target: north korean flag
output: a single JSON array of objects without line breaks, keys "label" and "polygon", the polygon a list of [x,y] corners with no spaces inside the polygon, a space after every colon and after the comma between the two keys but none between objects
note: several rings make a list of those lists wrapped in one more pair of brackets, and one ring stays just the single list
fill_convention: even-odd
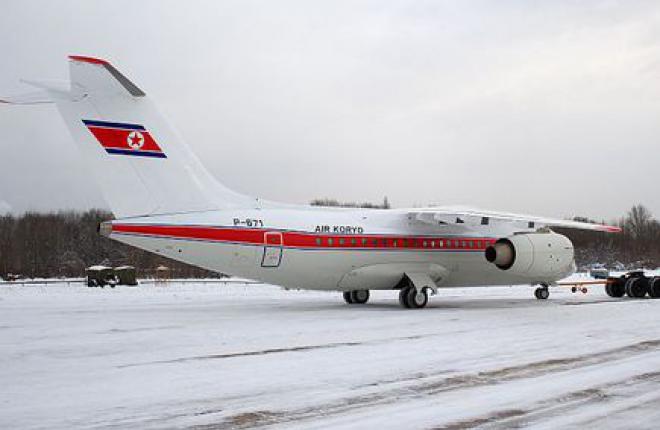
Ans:
[{"label": "north korean flag", "polygon": [[120,123],[95,120],[82,120],[89,130],[103,147],[108,154],[163,158],[167,158],[159,146],[144,126],[137,124]]}]

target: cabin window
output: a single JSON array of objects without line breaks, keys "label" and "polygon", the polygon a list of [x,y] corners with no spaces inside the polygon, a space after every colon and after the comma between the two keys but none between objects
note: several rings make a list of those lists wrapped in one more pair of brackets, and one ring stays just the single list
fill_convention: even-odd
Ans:
[{"label": "cabin window", "polygon": [[407,239],[403,239],[402,242],[402,246],[404,247],[408,247],[408,241]]},{"label": "cabin window", "polygon": [[366,246],[368,242],[369,241],[365,238],[362,238],[361,241],[362,246]]},{"label": "cabin window", "polygon": [[353,246],[357,245],[357,240],[354,238],[351,239],[351,243]]},{"label": "cabin window", "polygon": [[430,243],[432,248],[436,247],[435,246],[435,241],[431,241]]},{"label": "cabin window", "polygon": [[397,240],[393,240],[392,242],[392,246],[395,247],[397,247]]},{"label": "cabin window", "polygon": [[428,245],[428,242],[427,241],[423,241],[423,246],[425,249]]},{"label": "cabin window", "polygon": [[316,245],[319,246],[322,244],[322,239],[320,238],[316,238]]},{"label": "cabin window", "polygon": [[334,242],[332,238],[328,238],[327,242],[328,244],[328,246],[332,246]]},{"label": "cabin window", "polygon": [[378,246],[378,242],[377,239],[373,239],[372,241],[372,245],[375,247]]},{"label": "cabin window", "polygon": [[345,244],[345,240],[342,238],[340,239],[339,240],[339,245],[342,246]]}]

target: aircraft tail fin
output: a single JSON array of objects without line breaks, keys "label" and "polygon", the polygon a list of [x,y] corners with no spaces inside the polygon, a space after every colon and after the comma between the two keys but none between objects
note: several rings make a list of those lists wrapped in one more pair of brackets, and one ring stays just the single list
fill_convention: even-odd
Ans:
[{"label": "aircraft tail fin", "polygon": [[255,206],[255,199],[233,192],[216,181],[208,172],[199,160],[162,117],[146,93],[105,60],[80,56],[70,56],[70,90],[66,92],[37,83],[50,97],[57,107],[103,191],[106,201],[117,218]]}]

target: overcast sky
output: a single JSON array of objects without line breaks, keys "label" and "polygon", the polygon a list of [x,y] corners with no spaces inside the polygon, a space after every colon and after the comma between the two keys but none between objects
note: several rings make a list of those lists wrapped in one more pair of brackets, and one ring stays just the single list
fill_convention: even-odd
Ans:
[{"label": "overcast sky", "polygon": [[[459,204],[559,217],[579,215],[608,219],[619,215],[639,201],[660,216],[660,2],[654,1],[176,1],[0,1],[0,95],[30,91],[17,81],[21,78],[67,79],[67,54],[91,55],[108,59],[150,95],[214,175],[225,184],[241,192],[275,200],[305,203],[316,197],[380,201],[386,194],[395,207]],[[54,106],[0,106],[0,211],[48,210],[106,207]]]}]

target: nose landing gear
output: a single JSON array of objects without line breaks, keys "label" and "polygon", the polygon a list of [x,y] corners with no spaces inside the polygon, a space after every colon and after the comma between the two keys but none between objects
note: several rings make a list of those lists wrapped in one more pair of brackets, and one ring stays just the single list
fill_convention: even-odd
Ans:
[{"label": "nose landing gear", "polygon": [[541,286],[540,286],[534,290],[534,294],[536,298],[536,299],[543,300],[547,300],[549,297],[549,286],[546,284],[541,284]]}]

